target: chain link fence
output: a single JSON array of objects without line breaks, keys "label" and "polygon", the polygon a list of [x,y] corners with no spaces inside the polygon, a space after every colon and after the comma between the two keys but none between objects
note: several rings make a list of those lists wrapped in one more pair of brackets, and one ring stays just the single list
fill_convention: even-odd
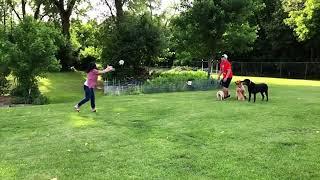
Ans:
[{"label": "chain link fence", "polygon": [[[320,62],[242,62],[232,61],[232,68],[235,75],[246,76],[273,77],[287,78],[296,79],[305,79],[320,80]],[[188,82],[171,82],[167,84],[163,84],[151,85],[145,82],[136,81],[126,82],[121,82],[115,79],[113,80],[104,82],[104,93],[107,95],[136,94],[145,93],[176,92],[182,91],[203,90],[207,90],[219,88],[218,82],[211,79],[209,80],[193,80],[192,85],[188,85]],[[219,61],[212,61],[212,65],[210,69],[208,66],[208,61],[197,61],[193,63],[192,70],[201,70],[212,73],[217,73],[219,69]]]},{"label": "chain link fence", "polygon": [[215,89],[219,87],[219,83],[217,81],[210,79],[209,80],[205,79],[206,80],[192,80],[184,82],[183,81],[175,82],[167,84],[168,83],[162,84],[150,84],[136,81],[128,83],[129,82],[122,82],[117,80],[107,81],[104,82],[104,94],[107,95],[131,95],[144,93],[145,94],[157,93],[172,92],[195,91],[203,91]]},{"label": "chain link fence", "polygon": [[[232,69],[235,75],[248,76],[273,77],[299,79],[320,80],[320,62],[242,62],[232,61]],[[209,70],[212,73],[217,73],[219,69],[219,61],[212,61],[212,65],[211,69],[208,69],[208,61],[196,61],[192,64],[195,68],[207,71]]]},{"label": "chain link fence", "polygon": [[300,79],[320,79],[320,62],[232,62],[232,65],[234,74],[238,75],[247,76],[254,76],[275,77],[285,78]]}]

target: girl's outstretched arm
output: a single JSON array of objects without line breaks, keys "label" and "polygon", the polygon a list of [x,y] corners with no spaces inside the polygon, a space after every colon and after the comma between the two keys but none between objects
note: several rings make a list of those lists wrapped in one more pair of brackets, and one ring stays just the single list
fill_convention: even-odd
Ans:
[{"label": "girl's outstretched arm", "polygon": [[99,75],[104,74],[108,72],[112,71],[115,69],[111,66],[106,66],[108,67],[101,71],[98,71],[98,73]]}]

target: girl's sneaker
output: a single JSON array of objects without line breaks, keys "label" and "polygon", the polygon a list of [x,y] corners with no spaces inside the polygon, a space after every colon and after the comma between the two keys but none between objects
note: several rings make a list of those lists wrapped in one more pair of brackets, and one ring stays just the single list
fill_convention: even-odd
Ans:
[{"label": "girl's sneaker", "polygon": [[96,109],[92,109],[92,112],[95,112],[93,113],[97,112]]},{"label": "girl's sneaker", "polygon": [[80,112],[80,109],[78,105],[75,105],[74,107],[77,112]]}]

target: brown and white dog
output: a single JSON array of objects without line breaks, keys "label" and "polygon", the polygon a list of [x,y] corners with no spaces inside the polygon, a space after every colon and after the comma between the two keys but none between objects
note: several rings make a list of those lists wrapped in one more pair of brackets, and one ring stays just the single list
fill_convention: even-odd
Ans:
[{"label": "brown and white dog", "polygon": [[240,80],[239,80],[235,82],[236,86],[236,96],[237,100],[242,101],[244,101],[246,98],[245,92],[246,92],[245,88]]}]

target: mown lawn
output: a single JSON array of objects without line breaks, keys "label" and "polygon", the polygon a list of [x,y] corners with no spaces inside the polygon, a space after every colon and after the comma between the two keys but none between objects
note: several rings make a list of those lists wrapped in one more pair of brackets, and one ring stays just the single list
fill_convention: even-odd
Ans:
[{"label": "mown lawn", "polygon": [[42,80],[42,91],[48,95],[53,104],[42,106],[37,106],[14,108],[0,108],[0,179],[134,179],[272,179],[320,179],[320,81],[291,80],[264,78],[253,78],[259,82],[268,82],[270,87],[270,102],[261,102],[259,95],[256,103],[238,102],[233,99],[221,102],[215,101],[215,91],[174,93],[113,97],[105,97],[100,94],[97,98],[97,114],[91,113],[87,104],[80,113],[73,112],[73,105],[82,98],[82,90],[83,76],[75,72],[65,74],[51,74],[47,80]]}]

